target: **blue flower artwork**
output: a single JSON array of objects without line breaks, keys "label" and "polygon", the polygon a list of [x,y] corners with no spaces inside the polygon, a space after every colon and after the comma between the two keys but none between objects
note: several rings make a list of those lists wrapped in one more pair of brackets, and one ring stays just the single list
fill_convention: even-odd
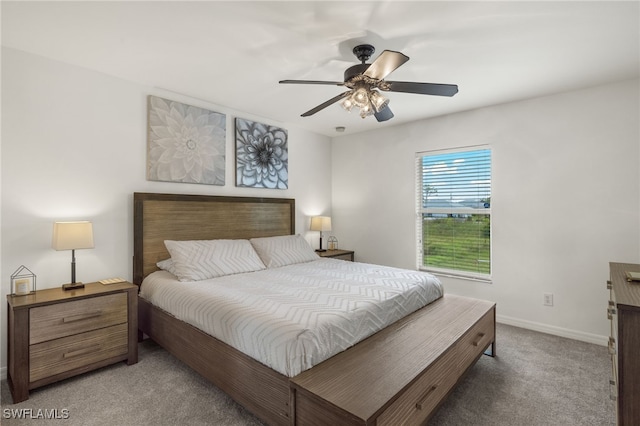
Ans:
[{"label": "blue flower artwork", "polygon": [[288,189],[288,130],[239,118],[235,118],[236,136],[236,186],[241,187],[284,189]]}]

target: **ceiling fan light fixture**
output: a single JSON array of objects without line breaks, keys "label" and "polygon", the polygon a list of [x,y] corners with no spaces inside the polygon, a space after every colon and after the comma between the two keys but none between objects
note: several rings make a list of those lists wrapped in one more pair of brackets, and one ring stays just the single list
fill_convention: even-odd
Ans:
[{"label": "ceiling fan light fixture", "polygon": [[356,105],[362,108],[370,103],[369,94],[369,93],[366,87],[360,87],[356,89],[355,89],[352,95],[353,101]]},{"label": "ceiling fan light fixture", "polygon": [[360,109],[360,115],[364,118],[370,115],[374,115],[378,122],[387,121],[395,116],[388,106],[389,102],[377,89],[388,92],[398,92],[452,97],[458,92],[458,86],[454,84],[444,84],[398,81],[386,81],[387,76],[408,61],[409,57],[400,52],[389,50],[385,50],[370,64],[365,63],[375,51],[374,46],[367,44],[355,46],[353,52],[362,63],[348,68],[344,71],[344,81],[289,80],[282,80],[278,83],[293,84],[314,84],[342,86],[350,89],[320,104],[300,116],[308,117],[339,101],[345,110],[351,111],[355,105]]},{"label": "ceiling fan light fixture", "polygon": [[376,112],[379,112],[386,108],[389,103],[389,99],[380,94],[377,90],[372,90],[369,97],[372,104]]},{"label": "ceiling fan light fixture", "polygon": [[368,116],[373,115],[374,111],[372,106],[371,103],[368,104],[361,107],[360,108],[360,115],[363,119],[367,117]]},{"label": "ceiling fan light fixture", "polygon": [[345,98],[341,103],[341,105],[345,110],[350,112],[354,105],[351,94]]}]

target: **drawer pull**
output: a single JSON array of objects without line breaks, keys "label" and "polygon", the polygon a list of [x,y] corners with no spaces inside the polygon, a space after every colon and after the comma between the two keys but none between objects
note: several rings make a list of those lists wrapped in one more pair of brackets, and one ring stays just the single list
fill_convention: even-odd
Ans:
[{"label": "drawer pull", "polygon": [[430,394],[437,388],[437,385],[433,385],[424,395],[419,402],[416,403],[416,409],[421,410],[422,410],[425,405],[425,403]]},{"label": "drawer pull", "polygon": [[481,340],[484,338],[486,334],[481,332],[477,334],[479,339],[473,342],[473,346],[479,346]]},{"label": "drawer pull", "polygon": [[68,323],[73,322],[80,321],[101,316],[103,311],[99,310],[98,311],[90,312],[71,316],[63,318],[63,323]]},{"label": "drawer pull", "polygon": [[63,358],[70,358],[98,351],[100,349],[100,345],[99,344],[95,344],[88,347],[73,351],[67,352],[63,354]]}]

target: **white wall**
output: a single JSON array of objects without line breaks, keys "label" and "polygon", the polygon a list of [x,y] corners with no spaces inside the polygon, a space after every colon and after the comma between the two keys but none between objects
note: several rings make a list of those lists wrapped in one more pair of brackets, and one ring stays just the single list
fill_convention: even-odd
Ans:
[{"label": "white wall", "polygon": [[[442,277],[447,292],[496,301],[500,321],[602,344],[609,333],[605,312],[608,294],[605,288],[609,261],[640,262],[640,185],[639,84],[634,80],[614,84],[471,111],[384,129],[379,131],[336,138],[332,141],[333,226],[341,248],[355,249],[357,260],[408,268],[416,268],[414,154],[420,151],[487,144],[493,149],[492,209],[493,279],[491,284]],[[545,292],[554,293],[555,307],[542,306]]]},{"label": "white wall", "polygon": [[[70,280],[71,252],[51,250],[52,223],[57,220],[84,219],[93,220],[95,249],[77,251],[77,280],[87,282],[115,276],[131,279],[133,249],[132,192],[159,192],[296,198],[296,231],[306,236],[311,244],[317,245],[317,233],[308,233],[309,215],[330,214],[331,184],[326,177],[330,172],[331,146],[328,138],[293,127],[212,104],[125,81],[102,74],[11,49],[2,48],[2,99],[1,240],[1,300],[10,292],[10,275],[23,263],[36,274],[38,289],[58,286]],[[149,93],[227,114],[226,186],[217,186],[146,181],[146,151],[147,97]],[[283,127],[289,130],[289,190],[235,188],[234,117],[245,118]],[[0,303],[2,310],[0,322],[1,366],[6,375],[6,303]]]}]

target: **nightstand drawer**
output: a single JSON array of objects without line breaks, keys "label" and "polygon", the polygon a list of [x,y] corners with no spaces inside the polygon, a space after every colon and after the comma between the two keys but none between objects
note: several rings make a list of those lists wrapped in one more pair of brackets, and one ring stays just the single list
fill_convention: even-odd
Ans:
[{"label": "nightstand drawer", "polygon": [[127,294],[123,292],[115,294],[73,301],[52,305],[32,308],[29,313],[30,319],[30,337],[29,341],[31,345],[42,342],[89,331],[109,326],[127,322]]},{"label": "nightstand drawer", "polygon": [[349,261],[354,261],[354,251],[350,250],[344,250],[337,249],[333,250],[327,250],[320,252],[316,253],[321,257],[326,258],[330,258]]},{"label": "nightstand drawer", "polygon": [[336,259],[349,261],[353,261],[353,254],[344,254],[342,255],[332,256],[332,258]]},{"label": "nightstand drawer", "polygon": [[107,359],[126,354],[128,350],[128,325],[125,323],[109,327],[45,342],[30,346],[29,351],[29,359],[30,363],[29,372],[29,381],[32,382]]}]

